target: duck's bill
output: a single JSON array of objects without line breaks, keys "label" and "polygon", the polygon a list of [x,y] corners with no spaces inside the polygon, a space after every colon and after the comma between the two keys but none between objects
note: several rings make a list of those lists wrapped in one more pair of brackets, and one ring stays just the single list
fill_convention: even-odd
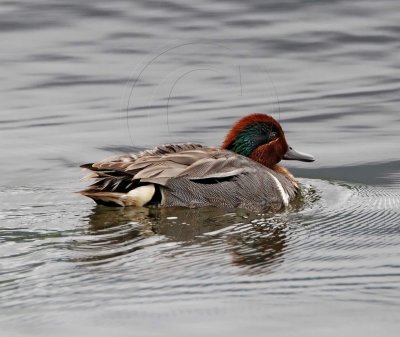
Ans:
[{"label": "duck's bill", "polygon": [[311,162],[315,161],[315,158],[311,155],[304,153],[296,151],[291,147],[289,147],[283,158],[283,159],[288,160],[295,160],[307,162]]}]

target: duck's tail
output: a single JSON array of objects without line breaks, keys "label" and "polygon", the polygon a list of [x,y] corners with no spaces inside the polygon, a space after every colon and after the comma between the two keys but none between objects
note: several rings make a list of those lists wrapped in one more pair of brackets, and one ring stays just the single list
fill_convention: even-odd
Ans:
[{"label": "duck's tail", "polygon": [[156,190],[154,184],[150,184],[146,185],[143,185],[135,188],[126,193],[104,191],[88,190],[82,191],[79,193],[90,198],[94,200],[98,204],[109,206],[143,206],[150,202],[155,194]]}]

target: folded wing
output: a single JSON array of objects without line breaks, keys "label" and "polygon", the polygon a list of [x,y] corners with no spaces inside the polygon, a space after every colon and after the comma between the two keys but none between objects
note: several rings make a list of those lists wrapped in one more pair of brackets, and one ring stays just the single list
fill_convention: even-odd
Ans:
[{"label": "folded wing", "polygon": [[90,164],[82,165],[82,167],[91,171],[87,178],[95,179],[94,183],[81,193],[94,199],[101,196],[106,197],[109,203],[110,193],[127,193],[143,185],[154,184],[161,186],[166,186],[169,180],[175,178],[184,177],[193,181],[200,181],[232,177],[253,169],[245,165],[244,161],[249,159],[235,155],[232,152],[211,147],[207,147],[197,144],[171,144],[158,147],[152,150],[148,150],[135,155],[125,155],[111,158],[98,162]]}]

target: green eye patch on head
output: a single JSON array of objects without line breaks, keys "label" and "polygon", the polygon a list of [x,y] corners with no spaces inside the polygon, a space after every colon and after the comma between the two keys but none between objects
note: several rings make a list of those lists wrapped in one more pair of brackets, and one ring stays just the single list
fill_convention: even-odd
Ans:
[{"label": "green eye patch on head", "polygon": [[249,125],[237,134],[235,140],[226,148],[244,156],[249,156],[255,149],[261,145],[266,144],[274,140],[279,137],[279,129],[274,125],[270,123],[257,122]]}]

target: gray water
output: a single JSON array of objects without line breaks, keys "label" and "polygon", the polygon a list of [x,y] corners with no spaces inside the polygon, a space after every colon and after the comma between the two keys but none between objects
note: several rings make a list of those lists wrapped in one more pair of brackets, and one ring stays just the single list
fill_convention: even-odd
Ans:
[{"label": "gray water", "polygon": [[[396,1],[202,1],[54,1],[1,1],[0,8],[1,65],[0,142],[2,161],[0,168],[0,324],[2,335],[59,336],[83,335],[154,336],[377,336],[397,336],[400,328],[400,159],[399,105],[400,79],[400,3]],[[166,142],[192,141],[217,146],[235,119],[253,111],[269,113],[280,120],[292,147],[315,155],[316,163],[287,163],[303,185],[305,202],[278,214],[253,214],[239,210],[197,209],[114,209],[98,206],[74,193],[86,186],[78,165],[119,153],[132,152]]]}]

